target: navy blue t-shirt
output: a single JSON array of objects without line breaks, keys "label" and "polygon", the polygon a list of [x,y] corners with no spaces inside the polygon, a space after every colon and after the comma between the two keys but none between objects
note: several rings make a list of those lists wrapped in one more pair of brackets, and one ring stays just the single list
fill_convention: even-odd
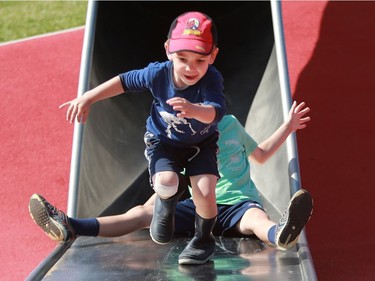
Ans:
[{"label": "navy blue t-shirt", "polygon": [[[121,74],[120,77],[124,90],[134,92],[139,91],[150,90],[154,98],[149,118],[147,120],[147,130],[156,136],[161,140],[177,147],[189,147],[202,141],[217,131],[217,123],[222,119],[226,112],[225,98],[224,94],[223,79],[219,71],[214,66],[209,66],[207,72],[197,84],[181,89],[174,87],[173,78],[173,65],[171,61],[150,63],[145,69],[134,70]],[[213,106],[216,111],[216,116],[214,121],[210,124],[206,124],[194,119],[176,117],[177,112],[169,105],[165,102],[174,97],[181,97],[193,103],[200,103]]]}]

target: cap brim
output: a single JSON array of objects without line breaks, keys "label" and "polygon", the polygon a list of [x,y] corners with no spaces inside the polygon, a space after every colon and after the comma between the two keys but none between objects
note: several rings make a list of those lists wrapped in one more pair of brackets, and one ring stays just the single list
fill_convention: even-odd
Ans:
[{"label": "cap brim", "polygon": [[169,42],[169,46],[168,51],[171,53],[186,51],[188,51],[205,55],[209,55],[212,51],[213,46],[212,43],[207,43],[200,40],[194,40],[190,39],[170,39]]}]

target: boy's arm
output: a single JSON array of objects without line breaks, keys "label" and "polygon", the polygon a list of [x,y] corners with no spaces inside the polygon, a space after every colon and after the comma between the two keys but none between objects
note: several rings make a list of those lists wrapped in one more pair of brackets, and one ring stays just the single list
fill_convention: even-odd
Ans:
[{"label": "boy's arm", "polygon": [[166,102],[171,106],[172,106],[175,111],[178,111],[177,117],[193,118],[203,123],[210,124],[215,120],[216,115],[216,111],[215,107],[211,105],[199,104],[192,103],[185,99],[178,97],[170,99]]},{"label": "boy's arm", "polygon": [[73,100],[67,102],[60,105],[60,109],[66,106],[69,106],[66,114],[66,118],[71,124],[76,118],[78,122],[84,123],[87,119],[90,109],[91,105],[98,101],[106,99],[120,94],[124,92],[124,91],[119,75],[101,84],[93,89],[88,91],[83,95]]},{"label": "boy's arm", "polygon": [[298,104],[294,102],[289,112],[289,116],[287,121],[280,126],[271,136],[260,144],[258,146],[249,157],[250,161],[255,162],[262,164],[266,162],[280,147],[284,142],[290,134],[298,130],[307,127],[306,122],[310,121],[310,116],[304,117],[310,110],[309,107],[304,108],[305,104],[304,102]]}]

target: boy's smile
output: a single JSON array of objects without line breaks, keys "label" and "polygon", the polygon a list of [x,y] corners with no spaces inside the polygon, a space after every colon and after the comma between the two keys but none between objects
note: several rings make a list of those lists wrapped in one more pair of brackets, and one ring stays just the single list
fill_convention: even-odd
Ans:
[{"label": "boy's smile", "polygon": [[171,54],[168,54],[168,58],[173,62],[173,76],[174,82],[176,87],[181,88],[193,85],[197,83],[206,73],[209,65],[213,63],[216,57],[217,51],[213,51],[210,55],[204,55],[192,52],[179,52]]}]

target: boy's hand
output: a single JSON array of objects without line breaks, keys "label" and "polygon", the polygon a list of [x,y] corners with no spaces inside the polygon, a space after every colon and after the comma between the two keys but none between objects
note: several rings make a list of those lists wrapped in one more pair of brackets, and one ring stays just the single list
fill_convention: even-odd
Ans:
[{"label": "boy's hand", "polygon": [[190,118],[194,118],[195,110],[195,105],[184,98],[176,97],[168,100],[167,99],[167,103],[171,106],[172,106],[173,110],[178,111],[177,116],[177,117],[184,118],[182,117]]},{"label": "boy's hand", "polygon": [[296,131],[296,130],[305,128],[307,126],[306,123],[312,119],[308,116],[304,117],[310,110],[310,108],[309,107],[305,107],[305,103],[303,102],[302,102],[297,105],[297,101],[294,101],[291,108],[289,112],[288,126],[292,132]]},{"label": "boy's hand", "polygon": [[177,117],[182,118],[188,118],[192,119],[193,118],[203,123],[209,124],[214,120],[216,113],[215,109],[212,105],[196,104],[192,103],[185,99],[178,97],[167,100],[167,103],[172,106],[173,110],[178,111]]},{"label": "boy's hand", "polygon": [[61,109],[64,107],[69,106],[66,115],[66,120],[70,122],[71,123],[73,123],[75,119],[80,123],[84,124],[87,120],[90,109],[90,107],[87,101],[81,97],[75,99],[65,103],[64,103],[58,107]]}]

